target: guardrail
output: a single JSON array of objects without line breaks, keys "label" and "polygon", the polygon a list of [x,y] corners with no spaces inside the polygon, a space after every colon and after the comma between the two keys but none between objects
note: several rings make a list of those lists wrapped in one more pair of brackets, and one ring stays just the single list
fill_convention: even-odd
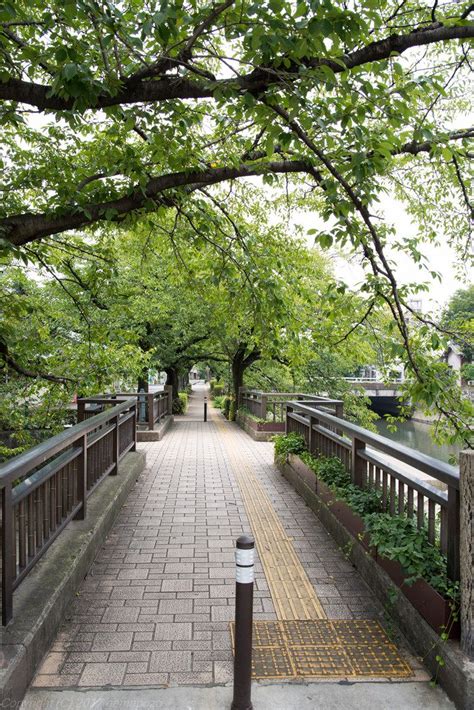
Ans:
[{"label": "guardrail", "polygon": [[288,400],[304,401],[307,403],[314,403],[333,412],[339,417],[343,417],[343,404],[342,400],[337,400],[305,393],[270,392],[266,392],[245,388],[239,388],[239,407],[245,407],[251,414],[267,421],[269,412],[271,416],[270,421],[277,422],[275,421],[284,422],[286,414],[285,407]]},{"label": "guardrail", "polygon": [[137,420],[138,424],[147,425],[149,430],[153,430],[156,423],[166,416],[172,413],[172,386],[165,386],[164,390],[155,392],[121,393],[108,394],[85,398],[79,398],[77,401],[77,420],[80,422],[116,404],[118,400],[136,398],[138,405],[138,416]]},{"label": "guardrail", "polygon": [[2,607],[2,624],[6,625],[13,616],[13,592],[33,568],[52,543],[72,519],[84,519],[87,511],[87,499],[107,475],[117,475],[119,462],[128,451],[136,449],[136,399],[131,398],[68,429],[4,463],[0,467],[0,489],[2,500],[1,523]]},{"label": "guardrail", "polygon": [[[455,467],[392,441],[314,407],[294,401],[286,403],[286,432],[297,432],[303,436],[309,451],[315,456],[336,457],[342,460],[347,470],[351,472],[352,482],[361,488],[373,488],[381,493],[383,510],[393,516],[397,515],[415,519],[419,529],[427,524],[429,542],[439,546],[447,559],[447,572],[450,579],[457,582],[460,576],[460,501],[459,497],[460,475]],[[447,490],[439,489],[426,481],[416,478],[416,471],[421,472],[444,484]],[[404,468],[399,464],[406,464],[414,469],[414,474]]]}]

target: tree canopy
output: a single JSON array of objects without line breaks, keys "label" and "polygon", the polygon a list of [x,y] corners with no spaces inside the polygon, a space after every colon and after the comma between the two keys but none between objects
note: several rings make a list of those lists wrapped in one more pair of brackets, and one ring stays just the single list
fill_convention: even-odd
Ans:
[{"label": "tree canopy", "polygon": [[[324,312],[345,341],[379,314],[388,319],[384,349],[389,360],[401,360],[408,370],[407,394],[441,414],[453,435],[465,439],[470,413],[436,355],[441,343],[453,334],[443,333],[437,321],[412,309],[410,300],[433,275],[424,259],[425,245],[446,241],[468,260],[473,212],[470,165],[473,158],[469,44],[474,36],[473,5],[467,2],[304,0],[300,2],[231,0],[215,3],[202,0],[163,0],[159,2],[92,0],[32,3],[20,0],[0,8],[0,120],[2,124],[0,234],[6,264],[25,262],[49,274],[65,297],[67,288],[90,338],[95,322],[116,313],[117,337],[142,353],[142,369],[159,342],[171,368],[191,336],[215,351],[215,341],[206,342],[206,324],[212,323],[214,340],[220,332],[213,313],[227,314],[219,348],[233,359],[240,347],[243,360],[291,347],[293,357],[305,339],[292,327],[299,312]],[[133,253],[140,238],[159,279],[166,277],[152,258],[151,235],[159,231],[178,261],[177,239],[196,253],[212,238],[216,255],[226,252],[226,286],[215,286],[206,304],[196,310],[182,277],[172,278],[154,314],[149,312],[154,276],[150,269],[140,292],[127,289],[120,302],[115,293],[125,272],[133,273]],[[334,315],[314,303],[299,269],[272,278],[271,264],[283,253],[292,271],[292,237],[282,229],[284,209],[320,215],[327,227],[309,230],[320,247],[357,254],[365,269],[365,282],[356,300],[344,299],[344,286],[326,274],[328,303]],[[272,224],[265,214],[263,231],[249,229],[265,210],[278,212],[280,246],[258,247],[259,298],[252,301],[253,276],[242,284],[232,265],[245,275],[250,263],[245,243],[271,241]],[[384,215],[380,202],[386,194],[400,199],[415,224],[414,236],[397,232],[397,215]],[[0,354],[9,368],[25,369],[14,330],[7,324]],[[394,258],[399,251],[420,265],[420,279],[400,286]],[[83,249],[93,261],[65,264],[64,254]],[[247,196],[266,184],[259,212]],[[258,342],[259,322],[271,324],[262,334],[273,334],[273,344]],[[223,231],[231,233],[239,251],[215,238]],[[308,275],[316,265],[305,257]],[[287,328],[279,325],[286,308]],[[241,342],[244,320],[250,324]],[[39,354],[32,364],[45,365]]]}]

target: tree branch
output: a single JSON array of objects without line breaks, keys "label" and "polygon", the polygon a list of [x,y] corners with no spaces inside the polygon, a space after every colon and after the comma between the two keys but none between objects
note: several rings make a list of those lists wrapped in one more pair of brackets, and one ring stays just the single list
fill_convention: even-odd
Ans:
[{"label": "tree branch", "polygon": [[67,385],[65,384],[76,382],[72,379],[67,377],[57,376],[45,373],[32,371],[25,368],[18,363],[10,354],[6,343],[2,340],[0,340],[0,357],[3,361],[5,365],[9,367],[17,373],[25,377],[33,379],[41,379],[57,383]]},{"label": "tree branch", "polygon": [[236,167],[208,168],[202,171],[194,170],[168,174],[150,179],[144,189],[137,187],[132,193],[108,202],[97,204],[88,204],[82,207],[72,207],[58,215],[44,213],[40,214],[28,213],[13,215],[0,220],[0,235],[13,245],[18,246],[26,244],[50,235],[93,224],[106,219],[105,215],[113,211],[113,218],[108,221],[120,221],[125,215],[144,206],[153,199],[156,206],[173,204],[163,193],[173,188],[186,187],[191,191],[206,185],[210,185],[242,177],[255,176],[273,173],[309,172],[311,165],[304,161],[297,160],[293,161],[279,161],[244,164]]},{"label": "tree branch", "polygon": [[[385,39],[370,43],[362,48],[333,59],[314,57],[304,57],[298,62],[293,62],[282,71],[279,61],[269,66],[256,68],[252,73],[235,78],[204,81],[190,80],[177,74],[156,80],[147,81],[140,79],[138,73],[124,81],[122,89],[115,94],[101,93],[81,110],[92,109],[97,110],[109,106],[142,102],[157,102],[174,99],[188,99],[211,98],[227,89],[258,94],[265,92],[271,85],[285,83],[298,80],[301,65],[313,69],[323,66],[329,66],[336,74],[365,64],[388,59],[394,54],[401,54],[410,48],[459,39],[464,40],[474,37],[474,23],[446,26],[441,23],[435,23],[404,34],[391,34]],[[66,98],[52,94],[52,86],[10,78],[0,84],[0,99],[15,101],[31,105],[43,110],[77,110],[75,98]],[[150,72],[150,66],[146,65],[144,72]]]}]

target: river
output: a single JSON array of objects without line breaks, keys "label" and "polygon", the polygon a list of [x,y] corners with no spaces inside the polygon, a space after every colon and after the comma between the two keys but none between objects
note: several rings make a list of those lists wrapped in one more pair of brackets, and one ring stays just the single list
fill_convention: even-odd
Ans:
[{"label": "river", "polygon": [[457,456],[462,447],[459,446],[446,444],[442,446],[437,445],[431,437],[430,432],[431,426],[428,424],[410,420],[397,424],[397,432],[390,431],[385,420],[380,419],[376,424],[378,430],[381,435],[424,453],[445,462],[452,463],[450,459],[453,455]]}]

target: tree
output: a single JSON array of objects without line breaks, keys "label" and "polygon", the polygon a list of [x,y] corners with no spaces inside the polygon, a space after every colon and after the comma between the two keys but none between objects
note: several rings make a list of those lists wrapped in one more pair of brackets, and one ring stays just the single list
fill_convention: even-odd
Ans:
[{"label": "tree", "polygon": [[449,301],[443,313],[442,322],[443,327],[452,333],[454,338],[459,344],[467,361],[471,362],[474,358],[474,285],[466,289],[460,289],[456,291]]},{"label": "tree", "polygon": [[[304,204],[332,221],[331,228],[316,236],[320,244],[358,250],[367,269],[366,295],[390,310],[402,354],[420,399],[432,403],[437,369],[426,363],[431,333],[421,351],[409,320],[411,296],[421,287],[418,283],[401,287],[386,247],[399,248],[421,264],[424,241],[444,236],[466,253],[472,214],[469,169],[473,128],[463,122],[472,101],[466,90],[469,66],[467,41],[473,37],[472,4],[368,2],[349,9],[343,0],[289,2],[269,0],[260,3],[226,0],[219,4],[197,1],[148,4],[135,0],[127,6],[94,0],[28,3],[22,0],[4,7],[0,16],[0,93],[3,127],[3,203],[0,226],[4,246],[20,257],[27,245],[58,243],[70,229],[85,229],[88,240],[96,226],[114,222],[122,227],[152,224],[152,215],[168,210],[173,220],[180,212],[202,210],[212,216],[215,200],[226,206],[217,184],[257,176],[281,192],[285,187],[289,206]],[[402,198],[420,227],[415,238],[399,238],[377,208],[381,196],[386,190]],[[443,385],[433,397],[460,437],[465,427],[446,400]],[[433,319],[425,319],[429,329],[437,329]],[[429,199],[430,186],[441,199]],[[40,112],[40,120],[32,120],[31,112]]]}]

